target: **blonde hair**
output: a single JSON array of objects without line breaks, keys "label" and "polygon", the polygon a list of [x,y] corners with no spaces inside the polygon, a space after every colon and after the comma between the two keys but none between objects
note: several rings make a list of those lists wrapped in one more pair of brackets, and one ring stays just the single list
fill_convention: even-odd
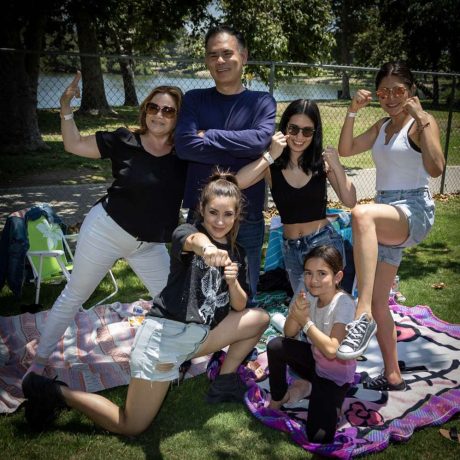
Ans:
[{"label": "blonde hair", "polygon": [[[146,106],[152,99],[155,95],[160,94],[167,94],[171,96],[175,102],[176,106],[176,121],[182,103],[183,93],[181,89],[175,86],[162,85],[154,88],[147,96],[140,105],[139,122],[140,127],[134,131],[139,134],[145,134],[148,130],[146,122]],[[170,135],[169,140],[170,143],[173,144],[174,134],[174,128]]]}]

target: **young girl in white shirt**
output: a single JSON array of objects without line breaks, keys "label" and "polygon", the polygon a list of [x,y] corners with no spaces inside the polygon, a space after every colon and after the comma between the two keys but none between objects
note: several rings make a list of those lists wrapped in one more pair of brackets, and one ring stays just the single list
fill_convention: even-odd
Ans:
[{"label": "young girl in white shirt", "polygon": [[338,250],[331,246],[318,246],[307,254],[304,264],[304,276],[305,290],[301,290],[291,305],[284,328],[285,337],[278,337],[270,341],[267,347],[268,363],[270,371],[269,378],[271,395],[270,408],[277,409],[294,398],[295,388],[288,388],[286,377],[287,365],[302,378],[307,380],[311,385],[307,423],[307,435],[310,442],[329,443],[333,441],[337,423],[337,418],[348,389],[353,380],[356,367],[356,360],[343,361],[336,357],[337,350],[346,333],[345,325],[355,316],[355,305],[353,299],[339,288],[339,284],[343,276],[343,267],[342,258]]}]

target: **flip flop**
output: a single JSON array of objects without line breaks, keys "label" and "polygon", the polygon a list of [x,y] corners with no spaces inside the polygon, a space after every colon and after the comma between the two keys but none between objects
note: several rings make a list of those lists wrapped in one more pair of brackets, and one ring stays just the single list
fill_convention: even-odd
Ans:
[{"label": "flip flop", "polygon": [[246,365],[247,368],[251,370],[254,374],[256,378],[255,380],[256,382],[260,382],[264,380],[268,377],[268,375],[258,361],[254,360],[253,361],[249,361]]},{"label": "flip flop", "polygon": [[451,427],[449,430],[445,429],[440,429],[439,431],[442,436],[450,440],[455,442],[460,443],[460,436],[456,427]]}]

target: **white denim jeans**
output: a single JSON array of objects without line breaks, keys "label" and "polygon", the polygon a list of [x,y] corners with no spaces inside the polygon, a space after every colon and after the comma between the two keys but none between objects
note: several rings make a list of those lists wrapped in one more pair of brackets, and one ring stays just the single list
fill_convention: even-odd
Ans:
[{"label": "white denim jeans", "polygon": [[169,272],[169,256],[165,243],[152,243],[139,241],[124,230],[108,215],[102,205],[98,204],[90,210],[81,227],[76,249],[73,268],[70,280],[54,304],[47,318],[45,328],[41,337],[35,361],[44,364],[69,325],[84,302],[89,298],[105,275],[119,258],[124,258],[147,288],[152,298],[162,290],[166,283]]}]

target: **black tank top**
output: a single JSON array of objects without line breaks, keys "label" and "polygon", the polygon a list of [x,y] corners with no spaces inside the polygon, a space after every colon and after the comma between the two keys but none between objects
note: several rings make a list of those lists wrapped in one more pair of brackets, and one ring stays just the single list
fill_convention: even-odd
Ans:
[{"label": "black tank top", "polygon": [[272,184],[271,191],[273,199],[281,217],[282,224],[290,224],[310,222],[325,218],[326,214],[327,199],[326,178],[326,172],[321,172],[312,177],[306,185],[300,188],[292,187],[286,180],[279,165],[274,164],[270,166],[271,178]]}]

